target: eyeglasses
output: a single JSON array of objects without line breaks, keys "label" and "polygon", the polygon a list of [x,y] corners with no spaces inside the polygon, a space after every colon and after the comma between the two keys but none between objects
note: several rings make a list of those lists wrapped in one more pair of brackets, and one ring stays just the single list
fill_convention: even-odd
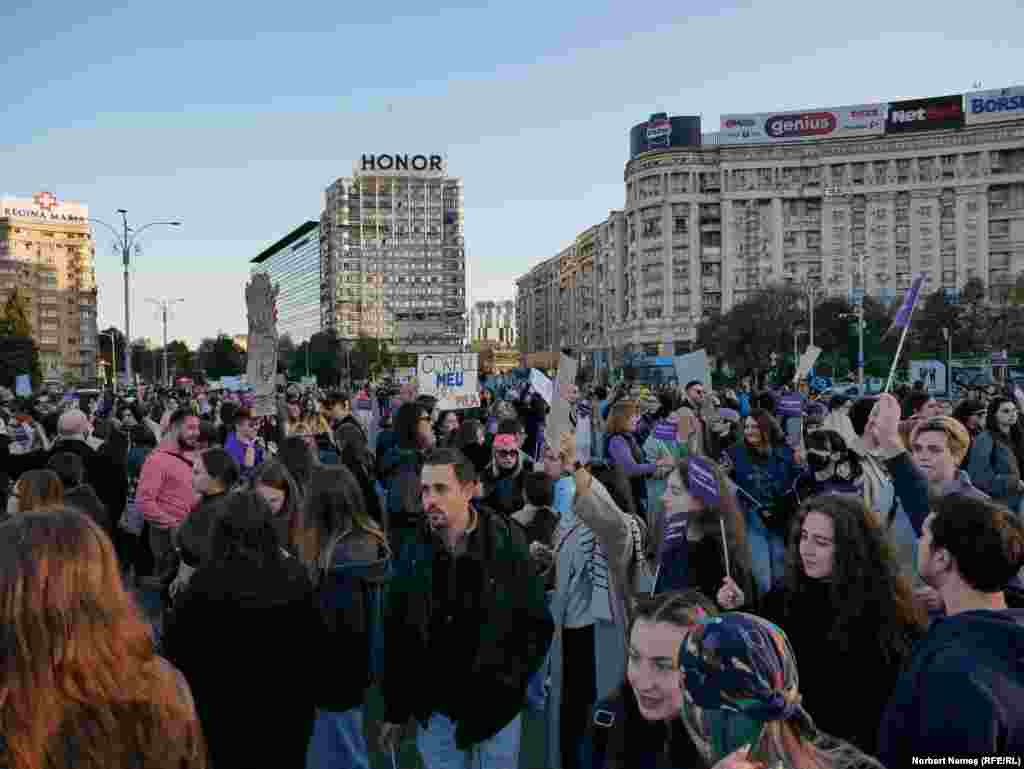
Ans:
[{"label": "eyeglasses", "polygon": [[508,450],[504,450],[498,449],[494,451],[497,456],[510,457],[514,457],[518,455],[518,450],[514,449]]}]

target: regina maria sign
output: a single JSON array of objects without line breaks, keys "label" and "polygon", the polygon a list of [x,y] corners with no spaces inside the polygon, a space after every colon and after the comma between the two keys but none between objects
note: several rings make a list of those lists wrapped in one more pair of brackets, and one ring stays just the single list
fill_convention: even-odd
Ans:
[{"label": "regina maria sign", "polygon": [[789,142],[876,135],[883,134],[886,112],[886,104],[870,104],[820,109],[769,113],[734,114],[721,116],[720,144],[751,144]]},{"label": "regina maria sign", "polygon": [[889,103],[885,130],[887,134],[912,132],[923,130],[954,129],[962,127],[964,123],[963,98],[961,94]]}]

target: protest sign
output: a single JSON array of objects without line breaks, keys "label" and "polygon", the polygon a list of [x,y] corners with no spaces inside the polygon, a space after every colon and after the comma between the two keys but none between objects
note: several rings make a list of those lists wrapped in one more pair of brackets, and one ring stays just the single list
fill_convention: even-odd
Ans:
[{"label": "protest sign", "polygon": [[551,379],[547,377],[544,373],[536,369],[531,369],[530,374],[530,386],[550,405],[552,404],[554,391],[554,385]]},{"label": "protest sign", "polygon": [[419,354],[417,362],[417,379],[419,394],[437,397],[436,409],[441,410],[453,410],[477,408],[480,404],[478,384],[478,353],[438,353],[436,354]]},{"label": "protest sign", "polygon": [[699,381],[706,387],[710,385],[710,378],[708,358],[704,349],[680,356],[674,357],[674,366],[679,385],[682,389],[689,381]]},{"label": "protest sign", "polygon": [[690,456],[688,466],[688,487],[690,495],[699,498],[712,507],[717,507],[720,502],[720,490],[718,482],[710,463],[706,458],[699,456]]},{"label": "protest sign", "polygon": [[29,397],[32,393],[31,379],[29,374],[17,374],[16,381],[15,392],[18,397]]},{"label": "protest sign", "polygon": [[253,388],[254,398],[252,408],[253,416],[267,416],[276,414],[277,359],[278,352],[276,302],[279,288],[272,285],[269,276],[263,272],[252,277],[245,290],[248,320],[247,360],[246,381]]},{"label": "protest sign", "polygon": [[793,381],[798,382],[806,378],[823,350],[815,346],[809,345],[804,353],[800,358]]},{"label": "protest sign", "polygon": [[548,445],[558,448],[560,436],[566,432],[571,432],[574,428],[572,417],[572,404],[577,398],[575,381],[579,364],[575,358],[562,354],[554,385],[553,399],[549,401],[550,409],[545,422],[545,438]]}]

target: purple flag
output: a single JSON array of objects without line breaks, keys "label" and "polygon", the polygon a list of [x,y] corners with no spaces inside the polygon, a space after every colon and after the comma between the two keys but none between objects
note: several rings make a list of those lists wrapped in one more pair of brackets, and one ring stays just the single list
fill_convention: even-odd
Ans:
[{"label": "purple flag", "polygon": [[718,481],[709,461],[703,457],[698,456],[690,458],[688,465],[688,488],[691,495],[699,498],[711,507],[717,507],[720,502],[720,491]]},{"label": "purple flag", "polygon": [[883,338],[888,337],[896,328],[905,329],[909,324],[911,314],[916,304],[925,275],[921,273],[913,282],[910,288],[906,293],[902,304],[892,324],[883,336]]},{"label": "purple flag", "polygon": [[664,513],[664,529],[658,555],[658,562],[662,562],[666,554],[686,545],[688,521],[688,512],[679,512],[675,513]]},{"label": "purple flag", "polygon": [[801,416],[803,411],[803,396],[798,393],[793,394],[786,394],[779,398],[777,408],[777,414],[784,417]]},{"label": "purple flag", "polygon": [[678,441],[678,425],[665,421],[659,421],[655,427],[654,432],[654,437],[660,440],[667,441]]}]

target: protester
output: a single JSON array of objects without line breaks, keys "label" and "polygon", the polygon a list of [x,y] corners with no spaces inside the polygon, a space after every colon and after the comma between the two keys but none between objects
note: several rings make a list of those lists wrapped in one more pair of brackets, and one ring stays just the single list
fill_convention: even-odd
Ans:
[{"label": "protester", "polygon": [[627,769],[633,767],[656,769],[676,769],[705,766],[705,759],[679,715],[690,706],[684,703],[682,673],[677,661],[679,649],[685,633],[704,618],[717,615],[716,607],[696,589],[680,592],[669,592],[638,600],[629,632],[628,659],[625,679],[612,695],[597,703],[584,751],[582,765],[591,769]]},{"label": "protester", "polygon": [[385,516],[387,520],[385,528],[390,540],[395,528],[416,528],[420,525],[423,513],[420,491],[420,473],[426,451],[433,448],[435,438],[431,425],[430,411],[418,402],[403,403],[395,417],[396,443],[379,462],[379,479],[386,489]]},{"label": "protester", "polygon": [[315,717],[315,684],[323,676],[323,666],[334,660],[322,620],[314,605],[313,589],[303,564],[285,552],[272,524],[272,514],[265,500],[253,491],[228,495],[214,526],[210,558],[191,579],[167,625],[163,646],[169,659],[183,672],[192,688],[208,746],[212,766],[263,767],[303,767]]},{"label": "protester", "polygon": [[[659,397],[660,407],[658,414],[658,420],[642,447],[643,455],[655,461],[668,457],[675,463],[687,455],[688,446],[678,438],[680,430],[678,409],[680,399],[673,393],[661,393]],[[655,529],[662,514],[662,497],[664,493],[667,478],[673,465],[666,463],[657,468],[646,480],[646,498],[648,502],[646,517],[649,529]]]},{"label": "protester", "polygon": [[473,463],[478,475],[482,475],[492,458],[491,454],[486,444],[486,432],[482,423],[474,419],[467,419],[462,424],[458,432],[453,439],[452,447],[458,449],[470,459]]},{"label": "protester", "polygon": [[705,395],[705,387],[703,383],[697,380],[693,380],[686,383],[684,390],[685,396],[681,409],[679,413],[681,418],[688,417],[695,421],[697,425],[696,429],[688,432],[688,450],[690,455],[705,455],[704,439],[706,426],[701,417]]},{"label": "protester", "polygon": [[65,489],[57,473],[49,469],[30,470],[21,474],[8,498],[7,514],[11,515],[27,513],[61,505],[63,501]]},{"label": "protester", "polygon": [[254,417],[249,409],[243,408],[234,413],[234,429],[227,437],[224,448],[235,460],[241,470],[243,478],[247,480],[251,477],[264,458],[264,448],[257,443],[257,436],[259,427],[258,420]]},{"label": "protester", "polygon": [[1019,408],[1012,398],[998,395],[989,402],[984,431],[976,437],[970,450],[967,471],[975,485],[998,502],[1007,506],[1012,511],[1020,515],[1024,501],[1024,479],[1021,471],[1024,458],[1024,430],[1019,423]]},{"label": "protester", "polygon": [[307,755],[306,769],[327,769],[338,766],[369,769],[368,750],[364,734],[364,709],[366,690],[370,683],[370,659],[371,633],[366,621],[371,612],[371,591],[378,596],[382,593],[390,551],[383,531],[367,514],[362,490],[354,476],[346,467],[319,467],[314,473],[301,513],[301,524],[295,536],[296,551],[318,589],[320,605],[328,630],[329,664],[318,682],[317,717]]},{"label": "protester", "polygon": [[4,663],[0,688],[4,692],[2,761],[10,769],[89,766],[129,769],[140,766],[185,769],[202,769],[207,765],[203,735],[187,684],[179,673],[155,654],[148,630],[123,585],[113,545],[101,527],[79,512],[56,508],[49,511],[19,515],[0,524],[0,624],[4,629]]},{"label": "protester", "polygon": [[922,578],[939,593],[949,616],[934,624],[901,677],[880,723],[878,756],[887,767],[910,766],[915,756],[987,757],[1024,755],[1024,673],[1021,666],[1021,651],[1024,647],[1024,611],[1007,609],[1002,589],[1024,565],[1024,531],[1017,517],[998,504],[974,497],[951,495],[938,500],[924,523],[917,562]]},{"label": "protester", "polygon": [[619,466],[629,481],[633,500],[639,511],[645,512],[647,508],[647,490],[645,481],[656,473],[659,467],[672,467],[675,463],[675,457],[665,454],[655,462],[647,462],[643,450],[637,440],[635,433],[639,419],[637,402],[625,401],[613,406],[608,421],[605,453],[610,462]]},{"label": "protester", "polygon": [[91,486],[85,482],[85,470],[84,463],[79,455],[68,452],[58,452],[50,457],[46,468],[55,472],[62,482],[64,489],[63,502],[64,506],[75,509],[89,516],[113,539],[114,528],[110,513]]},{"label": "protester", "polygon": [[[532,574],[526,544],[515,528],[496,513],[470,505],[478,484],[471,462],[454,449],[438,449],[427,455],[422,472],[422,503],[427,517],[415,528],[395,529],[396,570],[386,611],[383,691],[386,715],[381,730],[382,745],[391,746],[405,722],[414,715],[419,723],[417,745],[428,769],[467,761],[467,752],[472,749],[475,763],[485,769],[518,767],[521,722],[520,714],[528,679],[545,657],[552,633],[552,620],[545,604],[541,579]],[[460,574],[457,594],[452,576]]]},{"label": "protester", "polygon": [[797,482],[797,495],[802,500],[822,494],[835,493],[863,496],[863,474],[860,458],[848,448],[841,434],[830,429],[821,429],[809,434],[805,440],[805,453],[807,464],[807,469]]},{"label": "protester", "polygon": [[848,743],[835,739],[818,728],[802,702],[802,689],[794,651],[781,628],[757,616],[738,612],[701,620],[700,624],[686,632],[678,649],[679,666],[682,670],[687,704],[683,709],[684,720],[701,713],[705,716],[704,724],[690,725],[691,733],[704,732],[709,744],[710,763],[727,760],[715,765],[723,767],[819,767],[823,769],[883,769],[882,764]]},{"label": "protester", "polygon": [[315,449],[311,447],[302,435],[292,434],[280,443],[277,458],[289,471],[298,489],[300,496],[304,496],[309,486],[314,471],[320,463],[319,463]]},{"label": "protester", "polygon": [[459,413],[456,411],[441,411],[438,416],[434,426],[436,436],[436,445],[439,447],[451,447],[451,441],[458,432],[460,425]]},{"label": "protester", "polygon": [[485,469],[482,479],[484,504],[495,511],[507,517],[521,509],[526,504],[523,488],[524,476],[534,471],[534,462],[519,448],[518,437],[522,427],[518,420],[502,420],[493,441],[492,452],[493,458]]},{"label": "protester", "polygon": [[[987,412],[985,404],[979,400],[963,400],[953,410],[952,416],[964,426],[970,436],[972,446],[978,435],[985,429],[984,424]],[[967,469],[967,460],[961,469]]]}]

